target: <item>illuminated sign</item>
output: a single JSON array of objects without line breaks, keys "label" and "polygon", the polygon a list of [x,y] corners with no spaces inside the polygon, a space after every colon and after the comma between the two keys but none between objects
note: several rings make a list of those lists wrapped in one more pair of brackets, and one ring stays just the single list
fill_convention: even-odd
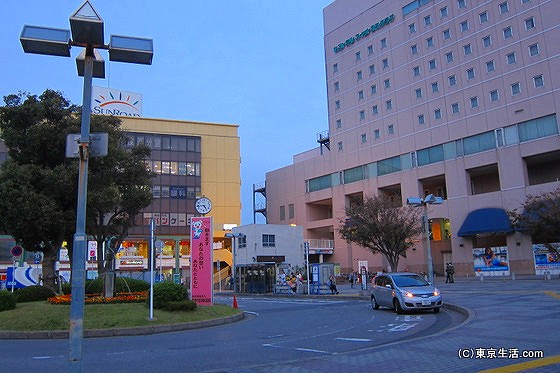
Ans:
[{"label": "illuminated sign", "polygon": [[191,217],[191,299],[201,306],[209,306],[213,305],[213,235],[212,217]]},{"label": "illuminated sign", "polygon": [[92,114],[139,117],[142,117],[142,95],[137,93],[128,92],[120,90],[93,86],[92,89],[92,99],[91,106]]},{"label": "illuminated sign", "polygon": [[347,46],[349,46],[379,29],[383,28],[386,25],[390,23],[395,19],[395,15],[393,14],[374,24],[370,27],[361,32],[349,38],[344,42],[341,43],[334,47],[334,52],[336,53],[343,50]]}]

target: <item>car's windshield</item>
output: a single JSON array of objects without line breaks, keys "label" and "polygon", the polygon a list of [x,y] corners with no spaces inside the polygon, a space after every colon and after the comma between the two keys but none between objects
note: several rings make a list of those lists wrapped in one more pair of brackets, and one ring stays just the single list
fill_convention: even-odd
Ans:
[{"label": "car's windshield", "polygon": [[401,287],[427,286],[429,284],[425,279],[418,275],[395,275],[397,276],[392,276],[394,282],[396,286]]}]

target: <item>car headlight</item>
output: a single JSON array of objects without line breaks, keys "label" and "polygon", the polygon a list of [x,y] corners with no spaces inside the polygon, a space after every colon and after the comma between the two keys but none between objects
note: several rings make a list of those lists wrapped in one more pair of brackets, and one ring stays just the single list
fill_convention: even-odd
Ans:
[{"label": "car headlight", "polygon": [[440,295],[440,291],[436,288],[435,287],[433,294],[435,296],[436,296]]},{"label": "car headlight", "polygon": [[412,298],[414,297],[414,294],[410,293],[412,292],[407,291],[403,291],[402,293],[405,297]]}]

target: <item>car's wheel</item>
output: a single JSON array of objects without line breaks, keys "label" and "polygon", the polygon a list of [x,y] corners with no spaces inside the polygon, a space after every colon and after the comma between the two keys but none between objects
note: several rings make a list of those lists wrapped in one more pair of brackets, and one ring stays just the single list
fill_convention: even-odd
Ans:
[{"label": "car's wheel", "polygon": [[395,298],[393,302],[395,312],[400,315],[401,314],[403,313],[403,310],[398,299]]},{"label": "car's wheel", "polygon": [[436,307],[433,309],[434,313],[439,313],[440,312],[440,308],[438,307]]},{"label": "car's wheel", "polygon": [[380,306],[379,305],[376,301],[373,295],[371,295],[371,303],[372,309],[377,310],[378,310]]}]

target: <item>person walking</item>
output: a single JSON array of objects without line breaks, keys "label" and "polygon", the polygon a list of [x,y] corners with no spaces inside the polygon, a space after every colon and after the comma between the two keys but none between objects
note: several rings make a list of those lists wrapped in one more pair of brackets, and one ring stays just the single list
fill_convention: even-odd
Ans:
[{"label": "person walking", "polygon": [[454,283],[454,267],[452,263],[447,263],[446,266],[446,283]]},{"label": "person walking", "polygon": [[339,292],[336,285],[336,280],[334,276],[332,275],[329,276],[328,284],[331,291],[331,294],[339,294]]}]

